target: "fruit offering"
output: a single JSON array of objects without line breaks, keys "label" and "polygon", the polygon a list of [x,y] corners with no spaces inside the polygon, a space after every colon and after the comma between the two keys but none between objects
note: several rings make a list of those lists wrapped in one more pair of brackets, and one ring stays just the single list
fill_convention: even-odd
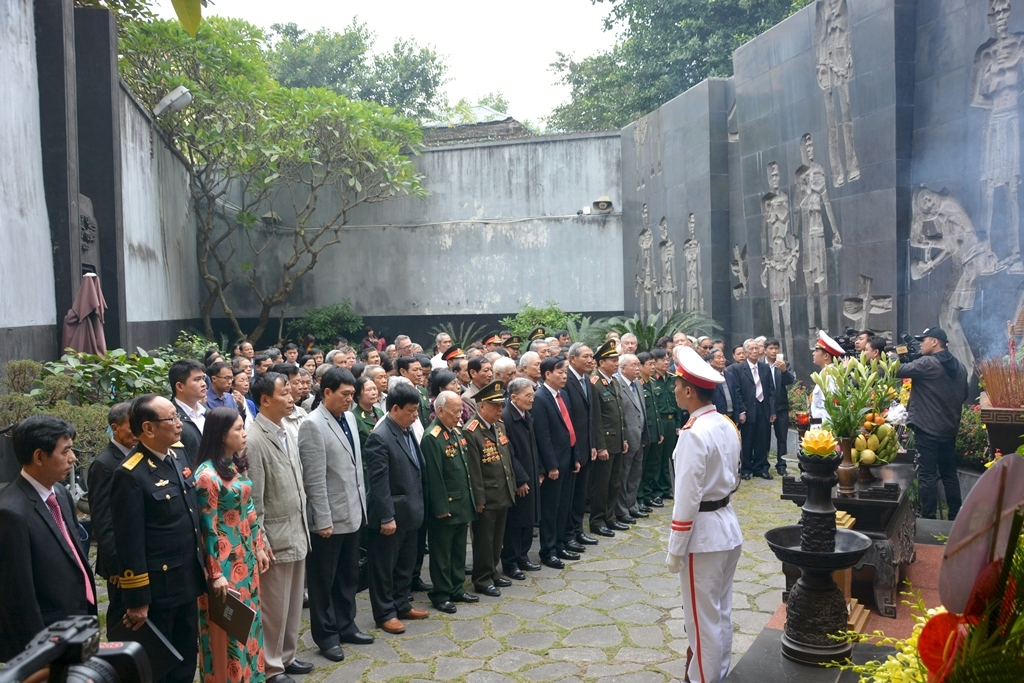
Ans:
[{"label": "fruit offering", "polygon": [[888,464],[896,457],[899,445],[896,433],[892,426],[887,423],[884,414],[868,413],[865,417],[861,432],[854,440],[851,452],[852,459],[855,463],[869,466]]}]

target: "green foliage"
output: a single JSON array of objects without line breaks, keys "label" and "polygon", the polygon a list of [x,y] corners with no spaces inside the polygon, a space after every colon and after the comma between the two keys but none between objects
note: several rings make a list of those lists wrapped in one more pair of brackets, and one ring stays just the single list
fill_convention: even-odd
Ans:
[{"label": "green foliage", "polygon": [[79,7],[101,8],[110,10],[117,22],[119,33],[131,21],[147,21],[153,19],[150,0],[74,0],[74,6]]},{"label": "green foliage", "polygon": [[153,357],[141,348],[130,354],[123,349],[110,350],[104,357],[70,350],[58,361],[47,363],[44,367],[44,382],[47,375],[65,378],[70,381],[65,395],[47,396],[44,387],[37,387],[29,393],[46,403],[70,400],[79,405],[108,405],[128,400],[144,393],[167,393],[167,363],[164,359]]},{"label": "green foliage", "polygon": [[605,22],[605,29],[618,31],[619,39],[611,49],[579,60],[560,52],[552,67],[560,82],[570,87],[570,100],[557,107],[547,122],[552,129],[570,131],[616,129],[651,111],[705,79],[713,76],[726,77],[732,75],[732,51],[807,4],[809,0],[604,0],[611,8]]},{"label": "green foliage", "polygon": [[595,350],[603,341],[605,332],[601,326],[602,320],[593,320],[588,316],[584,316],[578,322],[569,320],[566,327],[568,331],[572,342],[583,342]]},{"label": "green foliage", "polygon": [[860,358],[851,358],[842,363],[831,363],[810,377],[824,394],[825,426],[838,439],[856,437],[868,412],[880,412],[880,405],[888,405],[887,401],[897,393],[895,387],[899,381],[895,375],[900,362],[884,357],[868,362],[862,353]]},{"label": "green foliage", "polygon": [[65,401],[59,401],[41,412],[66,420],[75,426],[77,433],[74,440],[74,450],[78,459],[77,467],[82,468],[88,467],[91,462],[106,446],[109,442],[108,425],[107,417],[109,409],[105,404],[83,405],[78,405]]},{"label": "green foliage", "polygon": [[429,120],[445,100],[441,88],[446,83],[447,66],[440,55],[430,47],[421,47],[414,40],[399,38],[390,51],[374,55],[371,67],[363,80],[359,93],[359,98],[370,100],[391,108],[407,116],[420,120]]},{"label": "green foliage", "polygon": [[789,402],[791,412],[808,412],[810,403],[810,392],[804,383],[798,380],[788,386],[787,391]]},{"label": "green foliage", "polygon": [[163,346],[153,350],[151,354],[164,360],[167,365],[181,359],[192,359],[202,362],[207,351],[212,348],[220,348],[204,336],[188,331],[182,330],[173,344]]},{"label": "green foliage", "polygon": [[13,360],[6,363],[3,368],[3,378],[0,388],[5,393],[25,394],[30,391],[41,372],[43,366],[35,360]]},{"label": "green foliage", "polygon": [[636,335],[638,343],[638,351],[649,351],[654,348],[661,337],[671,337],[677,332],[684,332],[688,334],[707,333],[722,329],[718,323],[701,311],[677,312],[667,319],[660,313],[652,314],[644,321],[637,315],[630,318],[613,317],[595,325],[597,333],[602,341],[607,331],[615,331],[620,335],[630,333]]},{"label": "green foliage", "polygon": [[976,405],[962,407],[961,419],[955,442],[955,454],[957,465],[984,472],[985,466],[992,458],[989,447],[987,430],[981,420],[980,406]]},{"label": "green foliage", "polygon": [[500,324],[512,333],[526,339],[530,332],[539,326],[543,326],[550,336],[560,329],[567,329],[569,322],[577,323],[582,319],[580,314],[567,313],[560,308],[557,301],[547,301],[545,308],[539,308],[528,303],[513,317],[506,317],[500,320]]},{"label": "green foliage", "polygon": [[478,105],[486,106],[500,113],[508,114],[510,110],[510,106],[508,101],[504,94],[500,91],[490,92],[478,99]]},{"label": "green foliage", "polygon": [[486,327],[481,324],[469,323],[461,323],[456,330],[453,323],[445,323],[431,328],[430,332],[436,339],[436,335],[443,333],[448,334],[452,341],[454,347],[460,348],[464,351],[467,350],[472,343],[481,340],[487,331]]},{"label": "green foliage", "polygon": [[296,340],[307,334],[311,334],[318,340],[323,340],[327,343],[333,344],[338,337],[350,337],[362,331],[364,325],[363,318],[354,312],[352,301],[346,298],[342,302],[320,307],[309,308],[304,316],[289,323],[288,328],[289,332]]}]

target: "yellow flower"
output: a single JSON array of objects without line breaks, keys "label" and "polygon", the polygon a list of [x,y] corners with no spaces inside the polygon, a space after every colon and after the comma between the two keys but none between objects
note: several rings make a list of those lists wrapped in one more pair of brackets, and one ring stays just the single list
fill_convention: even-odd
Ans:
[{"label": "yellow flower", "polygon": [[806,432],[801,442],[801,447],[805,454],[810,455],[825,456],[829,456],[835,453],[837,442],[830,431],[818,429]]}]

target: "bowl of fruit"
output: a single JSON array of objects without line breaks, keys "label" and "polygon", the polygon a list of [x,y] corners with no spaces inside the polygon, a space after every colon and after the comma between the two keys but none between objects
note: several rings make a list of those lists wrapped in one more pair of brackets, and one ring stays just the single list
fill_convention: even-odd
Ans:
[{"label": "bowl of fruit", "polygon": [[861,427],[861,432],[854,440],[851,451],[852,461],[859,466],[858,481],[863,482],[870,482],[876,480],[872,468],[887,465],[896,457],[899,445],[895,429],[887,423],[885,413],[868,413]]}]

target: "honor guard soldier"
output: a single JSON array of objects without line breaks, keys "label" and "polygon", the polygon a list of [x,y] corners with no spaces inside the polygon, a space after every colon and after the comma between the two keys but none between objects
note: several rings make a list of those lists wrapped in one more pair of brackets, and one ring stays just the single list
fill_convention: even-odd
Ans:
[{"label": "honor guard soldier", "polygon": [[462,412],[462,402],[457,393],[443,390],[435,400],[436,417],[427,427],[420,444],[426,467],[427,482],[426,521],[430,550],[429,570],[433,587],[427,594],[436,609],[449,614],[457,613],[455,602],[479,602],[479,596],[464,592],[467,526],[477,519],[476,507],[467,456],[467,440],[458,426]]},{"label": "honor guard soldier", "polygon": [[504,402],[503,384],[498,381],[484,387],[476,396],[478,410],[464,428],[474,500],[478,517],[473,524],[473,563],[472,578],[475,588],[486,596],[497,597],[501,596],[500,588],[511,585],[511,581],[499,575],[498,571],[508,508],[515,504],[516,482],[510,447],[510,442],[500,417]]},{"label": "honor guard soldier", "polygon": [[675,395],[680,407],[691,415],[680,432],[673,457],[675,465],[675,495],[667,560],[669,571],[680,575],[687,637],[693,653],[688,669],[689,680],[716,683],[725,678],[731,661],[733,628],[731,620],[733,579],[742,548],[742,532],[729,498],[737,487],[740,461],[740,438],[735,425],[726,417],[718,413],[712,401],[714,387],[726,380],[691,348],[680,346],[673,351],[676,362]]},{"label": "honor guard soldier", "polygon": [[156,683],[191,683],[196,672],[199,638],[197,600],[206,590],[199,526],[199,509],[191,463],[187,463],[179,440],[183,425],[174,404],[162,397],[147,393],[132,402],[129,418],[132,433],[140,440],[135,449],[113,473],[110,500],[121,595],[127,613],[107,617],[122,619],[127,627],[138,631],[148,619],[164,635],[183,657],[182,661]]},{"label": "honor guard soldier", "polygon": [[[845,352],[841,345],[821,329],[818,334],[818,339],[812,353],[812,362],[820,369],[830,364],[835,360],[844,356]],[[825,409],[824,395],[822,390],[816,383],[812,392],[809,409],[810,415],[810,424],[816,427],[822,424],[827,416]]]},{"label": "honor guard soldier", "polygon": [[596,458],[591,464],[589,497],[591,502],[590,525],[591,532],[604,537],[614,537],[614,530],[627,530],[629,526],[616,520],[615,509],[621,484],[622,453],[629,449],[625,437],[625,426],[622,403],[618,383],[613,377],[618,367],[618,354],[616,340],[610,338],[594,354],[598,371],[589,379],[597,391],[596,421],[593,447],[597,449]]},{"label": "honor guard soldier", "polygon": [[518,360],[520,355],[521,343],[521,338],[518,336],[510,336],[502,344],[507,351],[511,359]]}]

